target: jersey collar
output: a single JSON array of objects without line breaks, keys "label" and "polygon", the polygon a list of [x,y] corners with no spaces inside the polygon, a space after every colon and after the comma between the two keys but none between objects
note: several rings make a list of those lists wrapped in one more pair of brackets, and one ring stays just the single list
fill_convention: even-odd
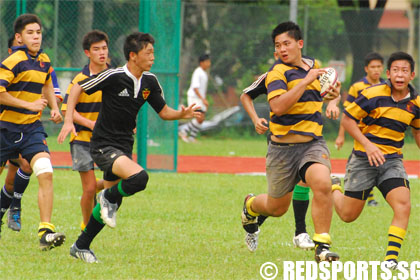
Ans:
[{"label": "jersey collar", "polygon": [[29,57],[35,59],[44,51],[41,49],[40,49],[35,57],[31,56],[28,51],[29,51],[26,45],[22,45],[24,46],[18,46],[12,47],[12,52],[14,52],[20,50],[24,51],[27,55]]},{"label": "jersey collar", "polygon": [[133,80],[134,86],[134,98],[138,98],[137,97],[141,88],[141,83],[143,75],[143,72],[141,76],[137,81],[137,78],[128,70],[127,65],[126,63],[123,67],[124,71],[128,77],[129,77]]}]

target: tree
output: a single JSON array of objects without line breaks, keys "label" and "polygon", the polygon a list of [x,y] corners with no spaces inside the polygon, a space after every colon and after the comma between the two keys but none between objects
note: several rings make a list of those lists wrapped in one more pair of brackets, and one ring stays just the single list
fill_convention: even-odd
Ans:
[{"label": "tree", "polygon": [[337,0],[339,7],[341,7],[340,13],[345,25],[350,46],[353,57],[353,70],[351,80],[352,83],[361,78],[364,74],[364,59],[365,55],[373,50],[373,45],[378,29],[378,25],[384,10],[387,0],[378,0],[372,10],[369,5],[371,1],[367,0]]}]

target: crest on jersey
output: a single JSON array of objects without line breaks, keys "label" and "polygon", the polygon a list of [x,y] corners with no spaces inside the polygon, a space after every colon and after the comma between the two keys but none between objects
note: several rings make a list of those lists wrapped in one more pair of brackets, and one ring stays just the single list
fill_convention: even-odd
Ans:
[{"label": "crest on jersey", "polygon": [[414,105],[410,100],[407,104],[406,109],[408,112],[413,113],[414,113]]},{"label": "crest on jersey", "polygon": [[40,67],[43,68],[45,67],[45,63],[42,61],[40,61]]},{"label": "crest on jersey", "polygon": [[147,99],[151,92],[148,88],[146,88],[142,91],[142,95],[145,101]]}]

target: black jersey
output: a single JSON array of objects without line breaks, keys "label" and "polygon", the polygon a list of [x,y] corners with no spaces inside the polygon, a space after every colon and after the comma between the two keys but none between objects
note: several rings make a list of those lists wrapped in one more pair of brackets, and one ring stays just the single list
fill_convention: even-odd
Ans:
[{"label": "black jersey", "polygon": [[253,82],[250,86],[244,89],[243,92],[244,93],[251,97],[253,100],[259,96],[259,95],[263,94],[267,95],[267,89],[265,85],[266,75],[267,77],[267,72],[259,76],[257,80]]},{"label": "black jersey", "polygon": [[79,82],[79,84],[88,95],[102,90],[102,106],[97,120],[94,129],[91,140],[91,146],[97,148],[108,146],[113,146],[125,152],[132,153],[132,146],[134,142],[133,131],[136,126],[136,121],[137,115],[142,105],[147,101],[158,114],[166,104],[163,96],[163,92],[156,76],[149,72],[144,72],[142,76],[139,80],[133,76],[126,66],[113,69],[109,69],[102,72],[95,76]]}]

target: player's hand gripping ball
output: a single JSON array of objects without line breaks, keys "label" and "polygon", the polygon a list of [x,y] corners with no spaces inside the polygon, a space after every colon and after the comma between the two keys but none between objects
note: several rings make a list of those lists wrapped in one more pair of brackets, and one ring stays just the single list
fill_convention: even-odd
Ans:
[{"label": "player's hand gripping ball", "polygon": [[338,75],[335,69],[330,67],[324,69],[327,71],[327,72],[323,74],[318,77],[320,84],[321,87],[320,94],[322,98],[328,97],[329,94],[328,93],[331,86],[335,86],[337,82],[338,78]]}]

